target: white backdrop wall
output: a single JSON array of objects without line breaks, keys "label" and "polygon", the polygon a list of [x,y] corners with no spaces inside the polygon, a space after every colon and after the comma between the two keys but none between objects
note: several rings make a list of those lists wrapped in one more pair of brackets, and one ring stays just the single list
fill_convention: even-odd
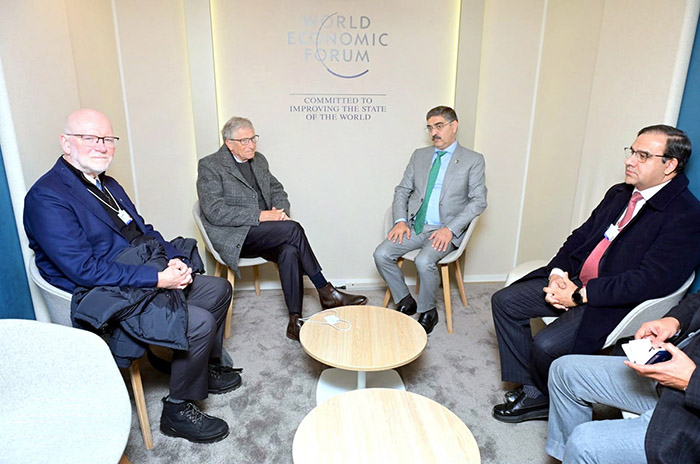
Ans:
[{"label": "white backdrop wall", "polygon": [[232,115],[250,117],[261,137],[257,149],[267,156],[272,169],[291,197],[291,215],[303,224],[327,275],[333,279],[357,283],[376,279],[371,253],[382,238],[382,220],[412,150],[429,142],[424,126],[427,109],[440,104],[452,105],[454,100],[459,12],[459,2],[445,0],[443,8],[435,10],[420,0],[402,1],[400,18],[395,12],[399,3],[385,2],[301,1],[277,3],[274,9],[260,8],[260,1],[212,2],[214,49],[219,116],[221,124]]},{"label": "white backdrop wall", "polygon": [[[219,127],[231,114],[249,116],[262,136],[259,146],[290,193],[293,215],[305,225],[328,277],[341,284],[380,285],[370,254],[382,236],[381,220],[412,149],[427,144],[424,116],[428,108],[440,104],[454,105],[460,115],[460,142],[486,155],[489,204],[466,253],[465,280],[501,280],[515,262],[553,255],[572,227],[586,217],[609,185],[622,179],[620,151],[643,125],[674,121],[698,13],[698,0],[522,0],[443,0],[431,5],[413,0],[370,1],[174,0],[3,0],[0,18],[0,53],[10,106],[0,116],[11,123],[20,159],[8,176],[21,176],[28,187],[53,164],[60,151],[57,140],[67,113],[86,105],[106,111],[122,139],[111,173],[123,183],[148,219],[168,236],[196,234],[190,211],[195,198],[196,161],[219,147]],[[372,98],[372,103],[348,104],[357,108],[322,111],[301,109],[307,93]],[[316,44],[310,35],[322,28],[322,49],[355,54],[356,61],[327,61],[331,71],[341,75],[367,74],[351,79],[336,77],[314,58]],[[347,46],[330,43],[329,33],[361,41]],[[14,207],[21,212],[23,196],[13,193]],[[341,115],[356,114],[360,120],[342,120]],[[275,276],[269,275],[267,286],[279,285]],[[367,33],[373,45],[356,36]]]}]

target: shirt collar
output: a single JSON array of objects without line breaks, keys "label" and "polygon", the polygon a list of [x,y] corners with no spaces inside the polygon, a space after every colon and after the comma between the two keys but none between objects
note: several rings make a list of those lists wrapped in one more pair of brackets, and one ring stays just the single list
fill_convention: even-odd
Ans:
[{"label": "shirt collar", "polygon": [[642,196],[645,201],[648,201],[672,180],[669,180],[660,184],[640,191],[636,187],[633,192],[639,192]]},{"label": "shirt collar", "polygon": [[453,154],[457,146],[458,142],[456,141],[449,146],[443,150],[439,150],[436,146],[434,153],[436,153],[439,151],[444,151],[451,155]]}]

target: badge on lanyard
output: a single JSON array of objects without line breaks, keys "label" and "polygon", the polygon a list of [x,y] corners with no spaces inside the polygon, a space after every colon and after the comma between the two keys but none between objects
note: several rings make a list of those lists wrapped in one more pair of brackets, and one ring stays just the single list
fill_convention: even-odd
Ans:
[{"label": "badge on lanyard", "polygon": [[609,240],[609,241],[613,241],[619,233],[620,231],[617,226],[618,225],[612,224],[608,227],[608,228],[604,234],[605,238]]},{"label": "badge on lanyard", "polygon": [[132,221],[133,220],[126,210],[120,209],[117,214],[118,214],[119,219],[123,221],[126,225],[129,225]]}]

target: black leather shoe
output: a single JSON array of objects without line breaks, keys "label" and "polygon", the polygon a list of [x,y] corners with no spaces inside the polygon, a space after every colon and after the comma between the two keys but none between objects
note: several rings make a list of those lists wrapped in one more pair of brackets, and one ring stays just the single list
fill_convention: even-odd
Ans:
[{"label": "black leather shoe", "polygon": [[224,420],[204,414],[192,401],[187,401],[180,403],[173,403],[163,398],[163,409],[160,422],[160,428],[162,433],[168,436],[183,438],[196,443],[211,443],[219,441],[225,438],[229,433],[229,428],[227,424]]},{"label": "black leather shoe", "polygon": [[243,369],[220,365],[208,364],[208,392],[212,394],[220,394],[232,391],[240,387],[242,380],[239,372]]},{"label": "black leather shoe", "polygon": [[521,386],[511,390],[507,391],[504,395],[504,402],[507,403],[512,403],[516,401],[518,397],[523,391],[523,387]]},{"label": "black leather shoe", "polygon": [[292,340],[299,341],[299,335],[302,324],[303,326],[303,321],[300,320],[302,314],[296,313],[289,313],[289,322],[286,331],[286,336]]},{"label": "black leather shoe", "polygon": [[321,306],[324,310],[343,306],[360,305],[367,304],[368,298],[362,295],[354,295],[343,292],[337,289],[329,282],[323,287],[317,289],[319,295]]},{"label": "black leather shoe", "polygon": [[395,310],[410,316],[416,314],[417,304],[413,297],[409,293],[407,296],[400,300]]},{"label": "black leather shoe", "polygon": [[438,314],[435,308],[425,312],[420,315],[418,319],[418,323],[424,328],[427,334],[430,334],[438,321]]},{"label": "black leather shoe", "polygon": [[548,398],[542,395],[536,398],[528,398],[525,393],[521,392],[514,402],[495,405],[492,411],[493,417],[499,421],[511,423],[518,423],[531,420],[543,420],[548,418],[549,407]]}]

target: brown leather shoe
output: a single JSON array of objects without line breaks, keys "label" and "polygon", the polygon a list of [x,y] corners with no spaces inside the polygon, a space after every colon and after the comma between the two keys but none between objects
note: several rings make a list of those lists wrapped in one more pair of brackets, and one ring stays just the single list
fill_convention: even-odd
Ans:
[{"label": "brown leather shoe", "polygon": [[324,309],[336,308],[337,307],[355,305],[363,305],[367,303],[368,299],[362,295],[354,295],[342,292],[337,289],[329,282],[323,287],[317,289],[319,295],[321,306]]},{"label": "brown leather shoe", "polygon": [[301,315],[300,313],[289,313],[289,322],[286,331],[286,336],[292,340],[299,341],[299,335],[300,329],[303,324],[303,321],[300,321]]}]

